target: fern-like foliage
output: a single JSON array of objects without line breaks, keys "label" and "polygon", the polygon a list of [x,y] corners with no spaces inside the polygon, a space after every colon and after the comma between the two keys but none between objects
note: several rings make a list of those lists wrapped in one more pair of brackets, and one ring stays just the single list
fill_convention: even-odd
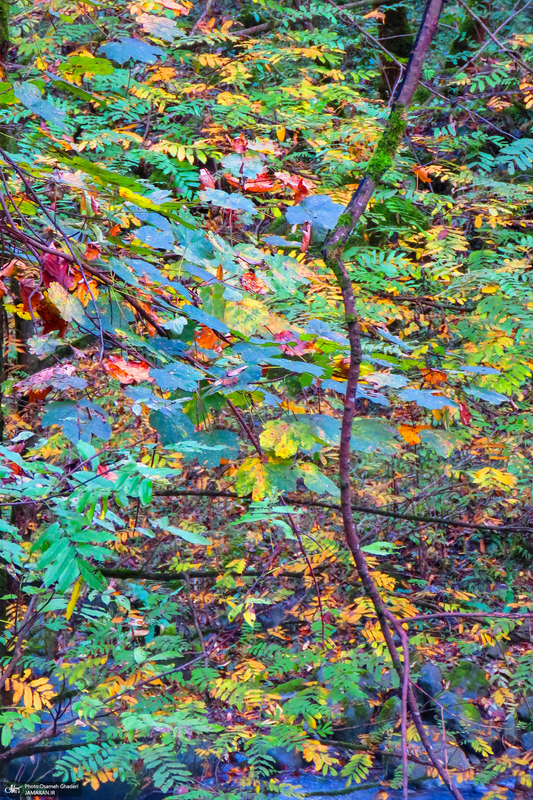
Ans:
[{"label": "fern-like foliage", "polygon": [[178,759],[178,757],[172,745],[157,744],[149,747],[143,750],[141,754],[144,763],[146,767],[151,773],[154,785],[163,792],[168,792],[180,786],[186,785],[192,783],[192,776],[190,772]]}]

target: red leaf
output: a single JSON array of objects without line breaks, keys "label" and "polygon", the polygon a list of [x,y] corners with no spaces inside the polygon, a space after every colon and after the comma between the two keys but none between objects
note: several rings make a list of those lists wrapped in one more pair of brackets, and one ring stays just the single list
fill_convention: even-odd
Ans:
[{"label": "red leaf", "polygon": [[470,427],[471,427],[470,423],[472,418],[472,414],[466,405],[461,403],[460,406],[460,418],[462,423]]},{"label": "red leaf", "polygon": [[35,315],[39,316],[43,323],[43,334],[58,330],[61,339],[67,330],[68,324],[61,316],[59,311],[55,305],[42,294],[36,287],[33,281],[29,280],[21,280],[19,283],[21,300],[25,311]]},{"label": "red leaf", "polygon": [[46,253],[42,256],[42,281],[47,288],[51,283],[55,282],[59,283],[62,287],[68,290],[74,286],[75,280],[69,273],[69,263],[58,255]]},{"label": "red leaf", "polygon": [[[244,190],[246,191],[259,193],[266,192],[279,191],[281,188],[281,184],[276,183],[269,179],[267,173],[263,173],[254,179],[245,180],[244,185]],[[229,174],[223,175],[230,185],[239,188],[241,187],[241,179],[238,178]]]},{"label": "red leaf", "polygon": [[97,470],[97,474],[101,476],[110,481],[114,482],[118,479],[118,475],[114,472],[109,469],[109,467],[102,465],[98,465]]}]

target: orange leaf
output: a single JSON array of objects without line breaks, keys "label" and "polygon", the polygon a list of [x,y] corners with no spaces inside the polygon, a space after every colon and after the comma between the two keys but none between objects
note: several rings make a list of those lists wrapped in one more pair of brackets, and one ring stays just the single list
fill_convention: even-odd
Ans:
[{"label": "orange leaf", "polygon": [[424,382],[430,385],[434,386],[438,385],[447,381],[447,374],[442,371],[424,368],[421,368],[421,372],[424,378]]},{"label": "orange leaf", "polygon": [[88,261],[92,261],[98,258],[100,254],[101,250],[101,246],[95,243],[89,242],[86,246],[85,257]]},{"label": "orange leaf", "polygon": [[363,16],[363,18],[368,19],[374,18],[380,20],[378,21],[382,23],[384,22],[386,18],[385,13],[377,9],[375,9]]},{"label": "orange leaf", "polygon": [[121,356],[110,356],[104,364],[104,368],[110,375],[116,379],[123,385],[146,381],[153,382],[154,379],[149,376],[150,367],[145,362],[127,361]]},{"label": "orange leaf", "polygon": [[266,284],[259,278],[255,274],[251,269],[240,278],[240,282],[243,288],[248,292],[252,294],[259,294],[263,295],[266,294],[268,290]]},{"label": "orange leaf", "polygon": [[307,252],[311,239],[311,223],[307,222],[303,227],[302,239],[301,248],[300,248],[302,252]]},{"label": "orange leaf", "polygon": [[201,325],[199,330],[195,331],[195,340],[197,345],[202,349],[220,351],[221,349],[221,344],[220,340],[212,329],[207,326]]},{"label": "orange leaf", "polygon": [[421,440],[418,434],[418,432],[429,427],[425,425],[421,425],[415,426],[404,424],[400,424],[398,427],[398,431],[406,443],[411,445],[420,444]]},{"label": "orange leaf", "polygon": [[428,172],[427,168],[421,166],[411,168],[413,172],[423,183],[431,183],[431,179]]}]

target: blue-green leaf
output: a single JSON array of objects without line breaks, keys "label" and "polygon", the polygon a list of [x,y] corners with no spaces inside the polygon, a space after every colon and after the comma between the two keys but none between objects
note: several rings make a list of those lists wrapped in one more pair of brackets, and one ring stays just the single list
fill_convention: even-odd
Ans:
[{"label": "blue-green leaf", "polygon": [[399,394],[400,398],[408,402],[415,402],[418,406],[432,410],[439,410],[445,407],[458,408],[458,403],[442,395],[436,395],[428,390],[406,389]]},{"label": "blue-green leaf", "polygon": [[159,56],[165,55],[165,51],[140,39],[128,38],[122,38],[117,41],[112,41],[100,46],[100,50],[104,52],[107,57],[122,65],[130,60],[151,64],[155,64]]}]

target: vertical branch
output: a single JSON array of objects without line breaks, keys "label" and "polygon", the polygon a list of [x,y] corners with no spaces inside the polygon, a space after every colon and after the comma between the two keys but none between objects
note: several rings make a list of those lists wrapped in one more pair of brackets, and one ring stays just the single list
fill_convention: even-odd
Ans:
[{"label": "vertical branch", "polygon": [[[360,367],[362,359],[361,333],[350,276],[342,256],[348,238],[359,221],[381,177],[392,166],[395,154],[402,141],[406,128],[405,113],[410,104],[421,77],[424,60],[435,33],[444,0],[427,0],[419,30],[402,82],[392,103],[392,108],[383,133],[369,162],[362,180],[335,228],[324,242],[323,254],[326,265],[332,270],[342,293],[350,350],[350,361],[343,412],[339,453],[339,476],[344,533],[366,595],[371,599],[394,667],[402,682],[402,736],[403,796],[407,799],[407,705],[411,711],[412,718],[423,745],[433,766],[456,800],[462,800],[462,796],[453,783],[445,766],[436,755],[423,724],[409,677],[409,644],[407,635],[399,620],[388,611],[373,579],[364,555],[353,515],[351,499],[351,437]],[[392,629],[400,639],[404,656],[403,665],[393,637]]]},{"label": "vertical branch", "polygon": [[2,78],[5,77],[7,60],[9,47],[9,4],[10,0],[0,0],[0,70],[3,74]]}]

